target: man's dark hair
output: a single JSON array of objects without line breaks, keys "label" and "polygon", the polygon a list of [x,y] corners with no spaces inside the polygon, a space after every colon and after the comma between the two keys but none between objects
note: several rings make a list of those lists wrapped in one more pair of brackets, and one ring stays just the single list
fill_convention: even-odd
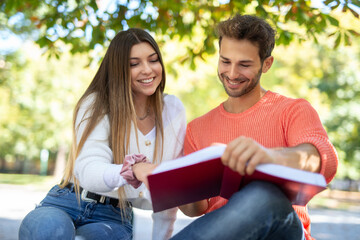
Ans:
[{"label": "man's dark hair", "polygon": [[223,37],[233,38],[239,40],[248,40],[259,47],[259,55],[262,63],[267,57],[271,56],[272,50],[274,49],[275,41],[275,37],[276,31],[264,20],[258,17],[250,15],[240,15],[238,14],[233,17],[219,23],[217,27],[217,31],[219,38],[219,45],[221,48],[221,42]]}]

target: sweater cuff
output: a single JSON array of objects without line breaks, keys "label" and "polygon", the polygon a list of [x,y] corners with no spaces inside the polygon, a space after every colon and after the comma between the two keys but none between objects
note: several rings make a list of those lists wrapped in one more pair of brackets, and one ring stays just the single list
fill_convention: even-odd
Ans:
[{"label": "sweater cuff", "polygon": [[118,165],[112,164],[106,169],[105,170],[103,175],[103,179],[107,187],[108,187],[113,191],[117,189],[122,186],[127,184],[126,180],[120,175],[120,173],[123,167],[123,164]]},{"label": "sweater cuff", "polygon": [[298,139],[297,144],[305,143],[309,143],[315,146],[317,150],[319,153],[321,159],[321,163],[320,174],[324,175],[325,179],[328,184],[334,177],[335,176],[338,163],[338,158],[337,153],[335,148],[329,140],[329,139],[323,136],[315,135],[311,135]]}]

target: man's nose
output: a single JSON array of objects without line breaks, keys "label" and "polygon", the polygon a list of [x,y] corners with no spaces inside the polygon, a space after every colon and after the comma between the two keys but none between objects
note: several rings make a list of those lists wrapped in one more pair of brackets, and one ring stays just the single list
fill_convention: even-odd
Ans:
[{"label": "man's nose", "polygon": [[228,75],[228,77],[229,79],[233,79],[237,78],[238,74],[236,67],[237,66],[232,65],[229,70]]}]

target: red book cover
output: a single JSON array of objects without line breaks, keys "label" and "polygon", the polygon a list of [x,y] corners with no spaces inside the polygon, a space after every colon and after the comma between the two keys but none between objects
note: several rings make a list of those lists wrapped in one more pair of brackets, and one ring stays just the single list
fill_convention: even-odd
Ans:
[{"label": "red book cover", "polygon": [[149,187],[154,212],[161,211],[170,208],[201,200],[217,196],[221,196],[228,199],[242,187],[251,181],[258,180],[269,181],[279,186],[294,205],[306,205],[311,198],[318,193],[326,188],[326,182],[324,178],[321,174],[308,172],[279,165],[271,164],[266,164],[258,165],[254,174],[242,176],[222,164],[220,158],[225,149],[225,146],[213,146],[198,151],[181,158],[161,163],[148,177]]}]

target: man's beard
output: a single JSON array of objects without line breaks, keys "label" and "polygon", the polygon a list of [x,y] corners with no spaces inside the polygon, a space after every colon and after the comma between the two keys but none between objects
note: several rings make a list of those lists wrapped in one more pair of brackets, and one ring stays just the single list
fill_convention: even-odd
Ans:
[{"label": "man's beard", "polygon": [[252,91],[259,83],[261,76],[262,72],[262,68],[261,67],[259,71],[257,74],[254,78],[250,80],[250,79],[244,77],[242,78],[237,78],[232,81],[240,82],[245,81],[250,82],[250,85],[244,88],[239,91],[233,91],[227,88],[225,84],[223,83],[226,81],[228,81],[228,77],[224,74],[219,75],[219,73],[218,72],[218,76],[223,85],[224,88],[229,97],[237,98],[242,96]]}]

